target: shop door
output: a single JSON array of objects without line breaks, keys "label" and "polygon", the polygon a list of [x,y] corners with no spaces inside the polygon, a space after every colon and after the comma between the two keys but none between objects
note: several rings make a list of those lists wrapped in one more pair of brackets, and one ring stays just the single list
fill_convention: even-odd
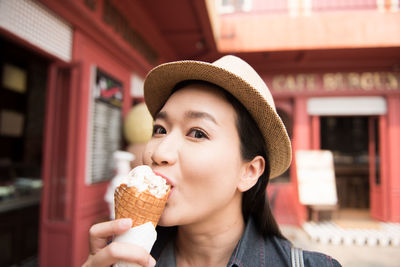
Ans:
[{"label": "shop door", "polygon": [[376,146],[377,131],[374,127],[375,123],[375,117],[361,116],[331,116],[327,117],[320,117],[320,125],[312,127],[320,127],[320,148],[333,151],[334,158],[335,172],[340,212],[340,216],[369,216],[370,202],[370,192],[374,190],[372,186],[371,180],[377,169],[375,163],[377,159]]},{"label": "shop door", "polygon": [[71,266],[70,262],[71,256],[72,208],[74,196],[73,195],[73,178],[75,170],[74,165],[74,155],[76,124],[76,119],[78,115],[78,110],[74,106],[76,102],[76,89],[78,84],[79,64],[74,65],[59,63],[53,63],[49,68],[48,91],[47,96],[44,149],[43,170],[43,196],[41,208],[40,250],[39,255],[40,266],[59,266],[60,261],[66,264],[62,266]]},{"label": "shop door", "polygon": [[309,113],[312,117],[312,149],[324,149],[333,151],[339,207],[339,215],[347,219],[371,219],[383,219],[387,214],[388,201],[386,196],[389,195],[388,189],[389,165],[388,150],[391,149],[387,143],[388,128],[387,117],[388,106],[384,97],[357,97],[322,97],[309,99],[308,106]]}]

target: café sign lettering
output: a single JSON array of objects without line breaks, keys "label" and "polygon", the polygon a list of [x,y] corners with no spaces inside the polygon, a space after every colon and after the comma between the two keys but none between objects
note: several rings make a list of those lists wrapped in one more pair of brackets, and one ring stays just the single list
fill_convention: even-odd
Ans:
[{"label": "caf\u00e9 sign lettering", "polygon": [[351,72],[347,73],[343,72],[337,72],[333,73],[314,74],[316,73],[301,74],[277,75],[267,78],[267,83],[271,86],[271,90],[275,92],[323,92],[358,91],[362,91],[366,92],[371,91],[400,91],[400,73],[394,72]]}]

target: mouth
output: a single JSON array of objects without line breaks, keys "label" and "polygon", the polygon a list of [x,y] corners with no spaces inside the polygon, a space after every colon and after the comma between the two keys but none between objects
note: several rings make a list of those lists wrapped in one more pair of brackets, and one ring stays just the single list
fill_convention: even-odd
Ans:
[{"label": "mouth", "polygon": [[171,191],[174,186],[172,182],[171,182],[169,178],[162,174],[158,172],[153,170],[153,173],[161,177],[166,180],[167,184],[170,185],[171,189]]}]

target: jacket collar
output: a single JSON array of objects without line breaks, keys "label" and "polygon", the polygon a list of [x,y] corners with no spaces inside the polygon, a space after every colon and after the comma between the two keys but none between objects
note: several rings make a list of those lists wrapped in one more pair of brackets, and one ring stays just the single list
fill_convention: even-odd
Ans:
[{"label": "jacket collar", "polygon": [[239,266],[237,267],[248,266],[256,266],[265,267],[266,258],[265,257],[265,242],[261,234],[257,230],[254,222],[252,218],[249,218],[244,232],[238,244],[233,252],[230,260],[227,266],[232,267]]},{"label": "jacket collar", "polygon": [[[254,222],[250,217],[246,225],[245,230],[241,238],[233,252],[227,266],[230,267],[235,267],[254,266],[265,267],[267,258],[273,257],[273,255],[266,255],[266,253],[271,254],[271,249],[267,250],[265,247],[272,246],[272,243],[265,240],[262,235],[258,232]],[[167,243],[162,252],[157,262],[157,267],[167,267],[176,266],[174,246],[174,238],[171,238]],[[273,248],[272,251],[276,251]]]}]

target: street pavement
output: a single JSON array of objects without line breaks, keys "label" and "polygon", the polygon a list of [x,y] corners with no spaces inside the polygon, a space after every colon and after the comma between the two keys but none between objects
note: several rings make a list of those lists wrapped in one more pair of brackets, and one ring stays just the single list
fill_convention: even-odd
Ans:
[{"label": "street pavement", "polygon": [[372,246],[342,245],[322,244],[309,238],[307,234],[302,228],[288,225],[280,225],[283,234],[296,246],[306,250],[316,251],[324,253],[331,256],[336,259],[345,267],[400,267],[400,247],[386,246],[388,247]]}]

